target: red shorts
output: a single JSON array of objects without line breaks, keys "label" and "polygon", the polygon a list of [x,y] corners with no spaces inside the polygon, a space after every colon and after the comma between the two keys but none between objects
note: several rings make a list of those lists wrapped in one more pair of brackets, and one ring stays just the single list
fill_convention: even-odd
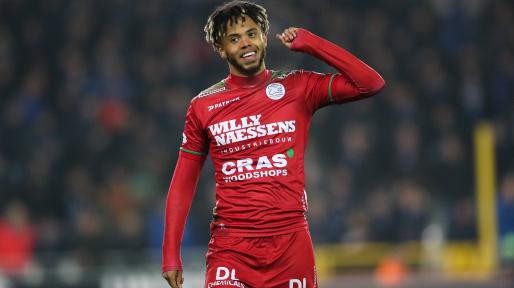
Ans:
[{"label": "red shorts", "polygon": [[206,262],[207,266],[205,288],[317,288],[317,283],[314,253],[311,237],[307,229],[297,232],[265,237],[248,237],[212,236],[208,246]]}]

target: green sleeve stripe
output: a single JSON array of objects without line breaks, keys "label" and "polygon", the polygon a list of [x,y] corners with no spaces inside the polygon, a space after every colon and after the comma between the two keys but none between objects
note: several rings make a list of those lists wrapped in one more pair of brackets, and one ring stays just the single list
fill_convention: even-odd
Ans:
[{"label": "green sleeve stripe", "polygon": [[180,149],[180,150],[191,154],[196,155],[204,156],[206,154],[204,153],[198,152],[182,148],[181,146]]},{"label": "green sleeve stripe", "polygon": [[337,74],[333,74],[330,79],[328,87],[328,94],[329,102],[333,102],[333,98],[331,90],[333,80],[336,75]]}]

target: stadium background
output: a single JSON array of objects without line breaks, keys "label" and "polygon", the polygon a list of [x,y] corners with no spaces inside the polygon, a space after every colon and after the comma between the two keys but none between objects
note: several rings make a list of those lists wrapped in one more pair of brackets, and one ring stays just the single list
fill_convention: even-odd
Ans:
[{"label": "stadium background", "polygon": [[[306,160],[310,226],[316,246],[322,287],[509,287],[513,284],[514,242],[514,2],[496,0],[292,1],[257,1],[267,7],[271,23],[267,61],[267,67],[275,70],[302,68],[323,72],[334,70],[312,57],[287,51],[272,36],[287,26],[304,27],[345,47],[377,69],[387,81],[387,86],[378,96],[360,102],[323,109],[314,117]],[[2,0],[0,8],[0,287],[165,287],[159,273],[165,196],[177,155],[186,108],[191,97],[227,75],[227,67],[204,41],[202,29],[207,16],[219,2],[203,0],[183,1],[160,0],[128,1]],[[206,164],[185,233],[184,248],[186,287],[201,287],[208,228],[213,202],[212,166]]]}]

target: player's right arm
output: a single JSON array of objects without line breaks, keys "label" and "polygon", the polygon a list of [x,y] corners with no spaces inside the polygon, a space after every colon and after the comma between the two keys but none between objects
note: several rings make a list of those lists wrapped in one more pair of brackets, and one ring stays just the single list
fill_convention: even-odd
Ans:
[{"label": "player's right arm", "polygon": [[201,151],[207,151],[206,138],[200,122],[195,114],[192,102],[187,112],[184,130],[183,140],[174,172],[169,188],[166,202],[164,235],[162,251],[163,252],[162,275],[172,288],[181,288],[184,281],[182,273],[183,269],[180,251],[181,244],[187,218],[194,196],[202,167],[205,160],[206,153]]},{"label": "player's right arm", "polygon": [[162,266],[163,276],[172,288],[177,288],[181,287],[184,280],[182,273],[183,268],[180,253],[180,248],[186,221],[196,189],[201,169],[205,158],[194,155],[188,155],[187,152],[180,151],[179,156],[169,189],[166,202],[165,219],[165,226],[163,246],[163,261]]}]

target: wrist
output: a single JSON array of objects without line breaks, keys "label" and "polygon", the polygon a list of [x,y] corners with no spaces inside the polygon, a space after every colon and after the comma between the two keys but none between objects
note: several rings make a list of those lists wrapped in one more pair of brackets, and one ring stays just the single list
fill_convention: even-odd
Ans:
[{"label": "wrist", "polygon": [[182,265],[173,265],[171,266],[163,266],[162,265],[161,270],[163,274],[170,271],[183,271],[183,269]]},{"label": "wrist", "polygon": [[161,269],[163,273],[169,271],[178,270],[182,271],[182,266],[183,268],[179,245],[168,245],[167,241],[163,241],[165,242],[163,246],[162,253],[162,262]]}]

